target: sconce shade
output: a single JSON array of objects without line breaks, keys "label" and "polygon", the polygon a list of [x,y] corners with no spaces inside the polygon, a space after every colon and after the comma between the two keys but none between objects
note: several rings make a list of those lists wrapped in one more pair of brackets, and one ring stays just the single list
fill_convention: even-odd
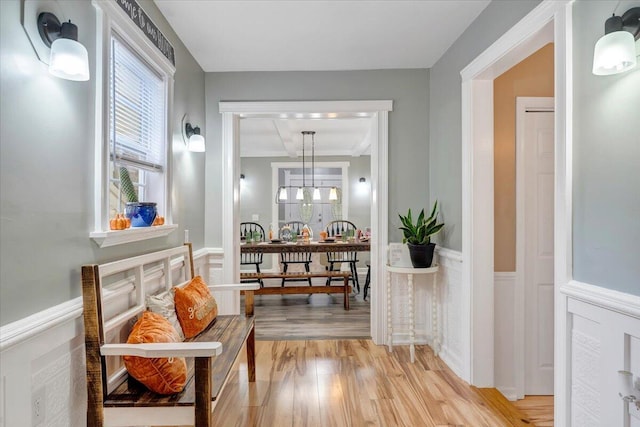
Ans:
[{"label": "sconce shade", "polygon": [[49,72],[56,77],[74,81],[87,81],[90,77],[88,61],[88,54],[86,48],[81,44],[70,39],[59,38],[52,43],[49,67]]},{"label": "sconce shade", "polygon": [[189,151],[194,152],[205,152],[205,139],[202,135],[198,134],[193,134],[189,139],[188,147]]},{"label": "sconce shade", "polygon": [[321,196],[319,188],[315,187],[313,193],[313,200],[321,200]]},{"label": "sconce shade", "polygon": [[592,71],[594,75],[609,75],[621,73],[634,68],[637,64],[635,42],[640,36],[640,7],[633,7],[620,16],[613,15],[606,20],[605,25],[605,35],[600,38],[595,45]]},{"label": "sconce shade", "polygon": [[594,51],[593,69],[592,71],[594,75],[609,75],[621,73],[633,68],[637,65],[634,36],[630,32],[624,31],[615,31],[601,37],[596,44]]},{"label": "sconce shade", "polygon": [[88,53],[85,47],[77,41],[77,37],[78,31],[77,26],[69,21],[61,24],[55,15],[47,12],[42,12],[38,17],[38,30],[43,42],[51,48],[49,66],[49,73],[57,77],[74,81],[86,81],[90,78],[88,58]]},{"label": "sconce shade", "polygon": [[187,115],[185,114],[182,120],[183,138],[188,150],[192,152],[205,152],[205,138],[200,134],[200,130],[199,126],[192,126]]}]

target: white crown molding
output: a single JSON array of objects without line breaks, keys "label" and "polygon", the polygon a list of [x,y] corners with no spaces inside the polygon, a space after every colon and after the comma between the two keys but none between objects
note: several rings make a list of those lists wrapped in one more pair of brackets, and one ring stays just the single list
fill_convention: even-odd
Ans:
[{"label": "white crown molding", "polygon": [[560,287],[560,292],[568,297],[592,304],[602,308],[640,319],[640,296],[630,294],[597,286],[573,280],[567,284]]}]

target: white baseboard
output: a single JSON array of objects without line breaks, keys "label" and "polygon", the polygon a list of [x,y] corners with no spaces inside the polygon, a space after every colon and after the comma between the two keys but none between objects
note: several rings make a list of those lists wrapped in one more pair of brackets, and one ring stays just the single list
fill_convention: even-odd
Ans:
[{"label": "white baseboard", "polygon": [[496,388],[507,400],[512,401],[517,401],[517,393],[515,388],[513,387],[509,387],[501,386],[497,385]]}]

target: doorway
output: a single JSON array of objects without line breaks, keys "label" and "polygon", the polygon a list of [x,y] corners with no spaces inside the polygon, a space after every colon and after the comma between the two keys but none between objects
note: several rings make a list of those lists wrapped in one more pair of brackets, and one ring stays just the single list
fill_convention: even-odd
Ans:
[{"label": "doorway", "polygon": [[[555,117],[554,172],[554,296],[555,312],[554,365],[557,371],[566,371],[568,363],[566,343],[566,300],[559,294],[559,287],[571,279],[571,65],[572,57],[571,42],[568,38],[571,33],[571,1],[557,1],[544,1],[462,70],[462,199],[462,245],[463,251],[462,284],[468,287],[468,335],[469,351],[464,359],[469,382],[480,387],[494,387],[494,332],[493,173],[493,79],[549,42],[554,42]],[[554,406],[556,423],[563,425],[567,423],[569,392],[566,375],[555,375],[554,380],[555,389]]]},{"label": "doorway", "polygon": [[[223,251],[225,259],[222,276],[224,282],[231,283],[239,280],[240,241],[236,237],[236,226],[239,222],[239,184],[240,166],[239,143],[239,123],[242,118],[253,117],[285,118],[289,117],[314,119],[348,117],[370,117],[373,123],[371,130],[371,233],[371,283],[381,283],[383,276],[382,266],[386,264],[386,249],[388,242],[388,116],[392,108],[392,100],[381,101],[320,101],[246,102],[219,102],[219,110],[222,115],[222,149],[223,177],[222,182],[223,216]],[[382,286],[371,286],[371,337],[375,344],[384,344],[386,337],[386,306],[385,291]],[[220,301],[221,311],[226,308],[238,313],[240,302],[239,292]]]}]

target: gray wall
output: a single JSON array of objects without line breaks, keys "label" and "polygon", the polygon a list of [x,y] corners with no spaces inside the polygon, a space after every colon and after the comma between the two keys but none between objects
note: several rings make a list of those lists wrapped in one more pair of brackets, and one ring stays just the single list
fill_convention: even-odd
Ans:
[{"label": "gray wall", "polygon": [[[609,76],[594,76],[591,72],[594,44],[603,34],[604,21],[613,11],[615,3],[607,1],[583,1],[574,2],[573,14],[574,64],[574,130],[573,251],[574,278],[579,281],[634,294],[640,295],[640,176],[640,67],[623,74]],[[640,1],[623,1],[617,9],[618,16],[633,6],[640,7]]]},{"label": "gray wall", "polygon": [[[174,172],[174,222],[179,223],[181,229],[164,238],[101,249],[88,237],[93,228],[94,99],[95,81],[75,82],[59,79],[48,74],[46,65],[39,61],[20,22],[21,4],[20,0],[1,0],[0,9],[0,146],[0,325],[4,325],[80,295],[80,265],[102,262],[180,244],[183,236],[182,229],[189,228],[195,247],[202,247],[204,242],[204,156],[185,152],[180,132],[181,117],[187,111],[204,130],[204,73],[150,0],[139,1],[176,49],[173,156]],[[58,1],[62,11],[79,27],[79,41],[88,48],[91,73],[95,76],[95,12],[90,2]]]},{"label": "gray wall", "polygon": [[218,111],[218,101],[299,101],[322,100],[393,100],[393,110],[389,116],[389,241],[401,241],[401,235],[398,229],[397,212],[403,212],[410,208],[418,209],[427,205],[429,198],[428,190],[429,134],[428,129],[429,105],[429,70],[410,70],[335,71],[317,72],[262,72],[206,73],[207,139],[208,143],[206,176],[207,182],[206,214],[207,222],[205,242],[207,246],[220,246],[222,242],[221,213],[222,186],[221,117]]},{"label": "gray wall", "polygon": [[540,1],[523,0],[519,1],[493,1],[489,5],[448,50],[430,71],[430,102],[429,131],[430,137],[429,180],[431,198],[439,200],[441,218],[447,224],[436,240],[444,247],[456,250],[462,250],[462,240],[461,227],[462,223],[461,144],[461,82],[460,71],[537,5]]}]

